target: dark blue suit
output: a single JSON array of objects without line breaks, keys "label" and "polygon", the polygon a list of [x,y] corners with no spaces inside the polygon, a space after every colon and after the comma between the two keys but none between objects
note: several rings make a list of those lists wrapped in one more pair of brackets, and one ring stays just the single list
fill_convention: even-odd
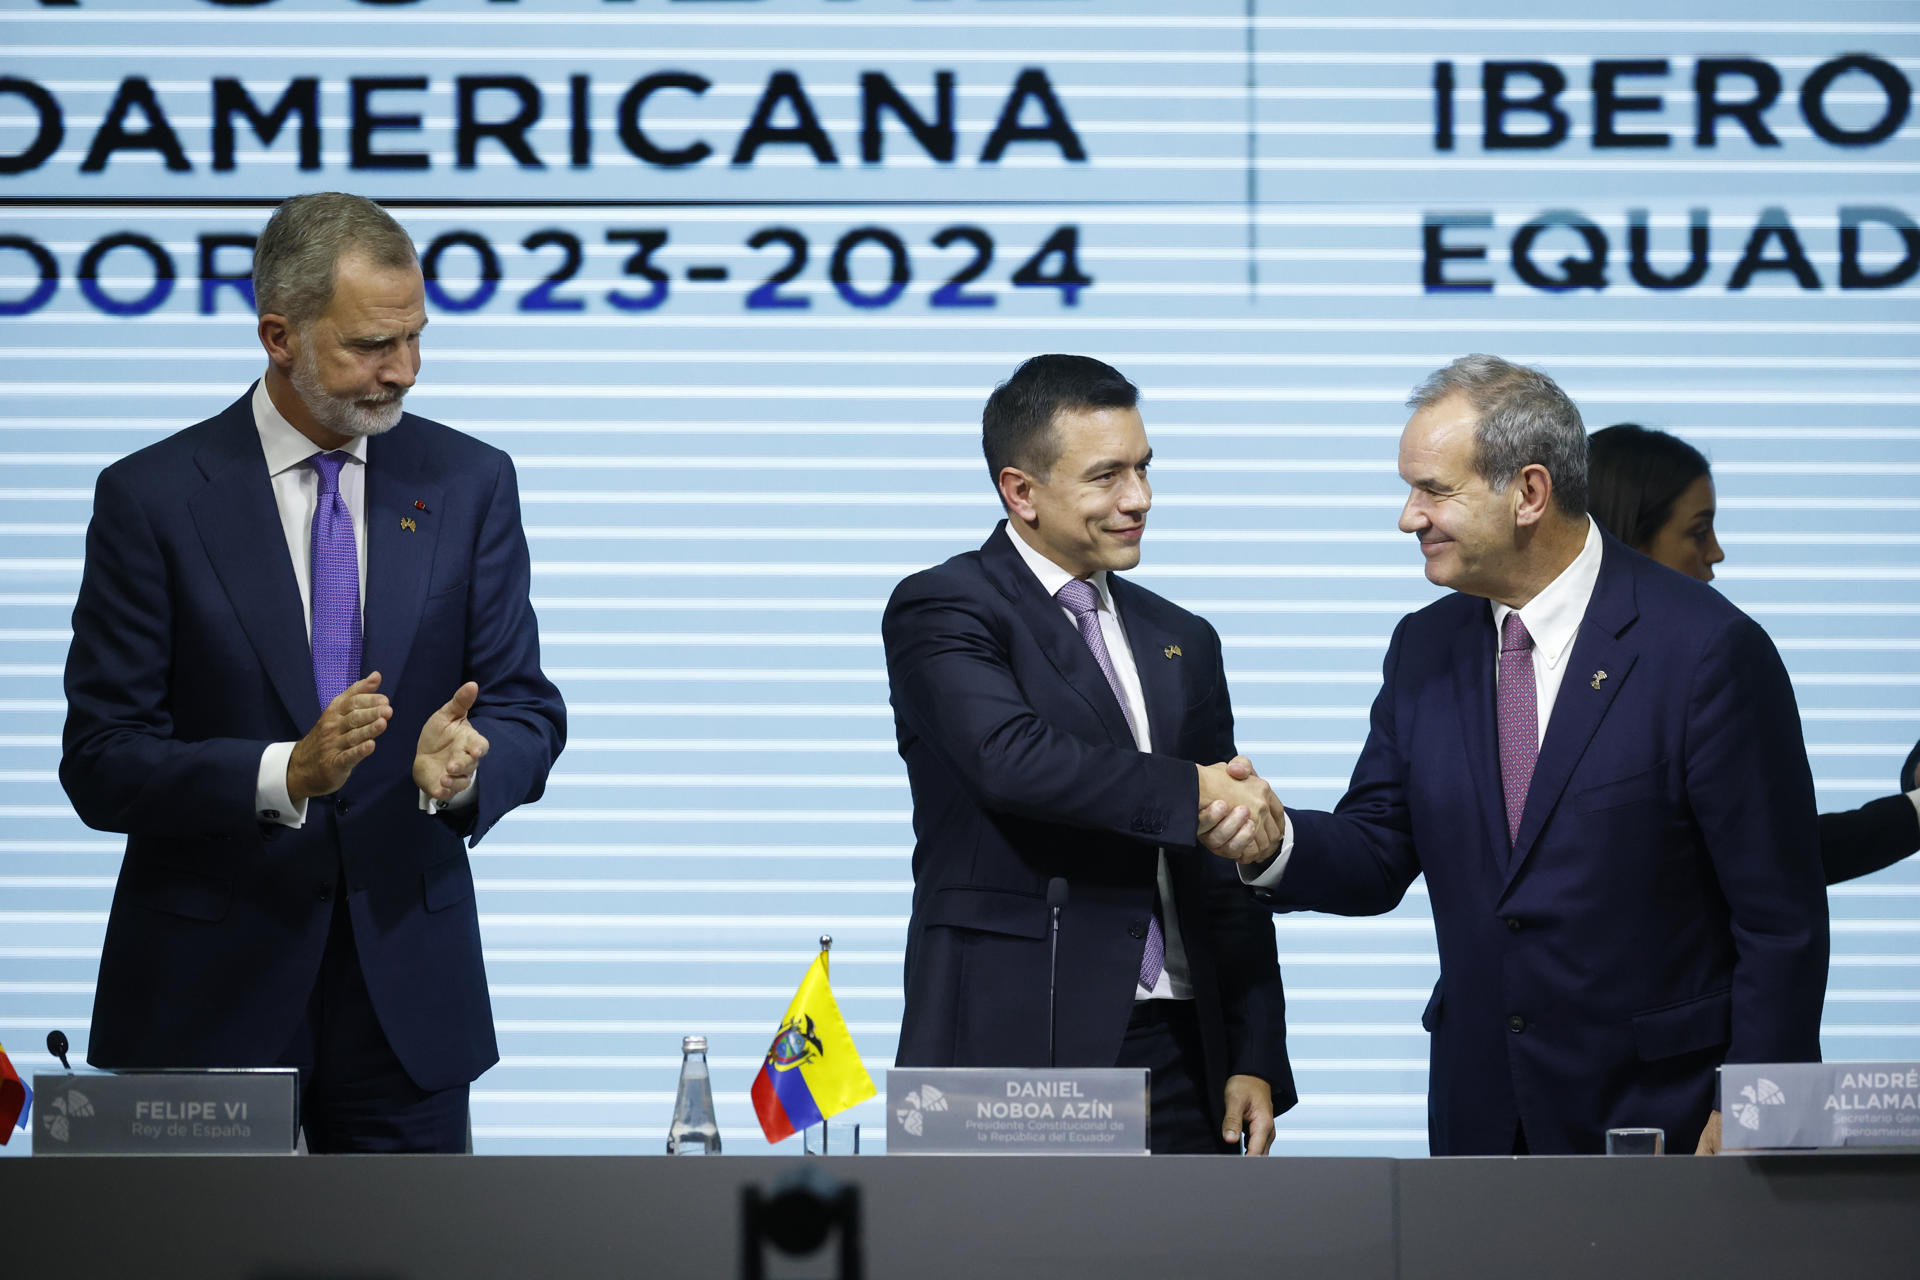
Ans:
[{"label": "dark blue suit", "polygon": [[1920,815],[1904,793],[1912,788],[1916,762],[1920,760],[1920,743],[1916,744],[1900,771],[1895,794],[1879,798],[1855,810],[1819,814],[1819,826],[1822,856],[1827,883],[1833,884],[1867,875],[1893,865],[1920,849]]},{"label": "dark blue suit", "polygon": [[[100,1067],[269,1065],[285,1049],[312,992],[341,882],[360,963],[381,1027],[410,1079],[424,1091],[468,1083],[498,1059],[464,834],[476,841],[511,808],[539,797],[566,732],[560,694],[541,672],[514,472],[505,453],[413,414],[368,444],[363,671],[379,670],[395,713],[376,748],[335,796],[314,799],[299,830],[255,820],[255,782],[264,747],[302,737],[320,716],[301,604],[248,396],[214,417],[112,464],[99,478],[65,681],[69,705],[60,778],[84,823],[129,836],[101,957],[88,1059]],[[423,814],[410,770],[421,725],[469,678],[481,686],[470,720],[491,744],[478,773],[476,804],[456,816]]]},{"label": "dark blue suit", "polygon": [[1766,633],[1710,587],[1663,568],[1606,536],[1599,579],[1563,673],[1514,844],[1509,848],[1498,759],[1494,688],[1495,638],[1487,600],[1457,593],[1403,619],[1391,642],[1367,740],[1346,795],[1332,813],[1292,811],[1296,844],[1278,888],[1265,896],[1275,907],[1367,915],[1389,910],[1424,872],[1437,934],[1441,976],[1422,1020],[1431,1035],[1430,1144],[1434,1155],[1511,1153],[1519,1125],[1533,1153],[1599,1152],[1610,1126],[1662,1126],[1671,1151],[1691,1151],[1715,1102],[1715,1068],[1723,1061],[1816,1060],[1828,954],[1828,930],[1812,788],[1792,686]]},{"label": "dark blue suit", "polygon": [[1271,921],[1238,885],[1232,864],[1196,848],[1197,780],[1194,765],[1234,756],[1232,715],[1216,632],[1204,620],[1113,574],[1110,591],[1133,652],[1147,708],[1153,754],[1141,753],[1106,678],[1077,631],[1008,541],[1003,523],[982,547],[902,581],[885,610],[883,630],[900,755],[906,763],[914,804],[914,896],[905,959],[905,1004],[897,1062],[917,1066],[1043,1066],[1047,1064],[1048,880],[1063,876],[1071,886],[1058,941],[1057,1061],[1061,1065],[1113,1067],[1127,1031],[1156,884],[1157,848],[1166,849],[1181,935],[1192,974],[1210,1112],[1217,1132],[1226,1076],[1247,1073],[1269,1082],[1277,1115],[1296,1101],[1284,1040],[1284,1000]]}]

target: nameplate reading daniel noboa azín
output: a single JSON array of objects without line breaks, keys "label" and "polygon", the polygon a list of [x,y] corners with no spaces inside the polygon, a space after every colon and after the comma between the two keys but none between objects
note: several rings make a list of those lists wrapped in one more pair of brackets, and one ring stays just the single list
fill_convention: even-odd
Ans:
[{"label": "nameplate reading daniel noboa az\u00edn", "polygon": [[893,1068],[888,1074],[888,1152],[911,1154],[1146,1154],[1148,1074],[1140,1069]]}]

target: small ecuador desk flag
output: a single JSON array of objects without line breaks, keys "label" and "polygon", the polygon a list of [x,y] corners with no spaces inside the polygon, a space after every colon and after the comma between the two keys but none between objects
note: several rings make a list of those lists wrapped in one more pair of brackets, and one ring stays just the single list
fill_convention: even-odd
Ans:
[{"label": "small ecuador desk flag", "polygon": [[[24,1130],[29,1122],[28,1116],[32,1099],[31,1089],[10,1062],[2,1046],[0,1046],[0,1144],[7,1144],[16,1126]],[[869,1083],[868,1092],[873,1092]]]},{"label": "small ecuador desk flag", "polygon": [[775,1143],[877,1094],[830,990],[828,971],[828,939],[822,938],[822,950],[809,969],[788,1009],[751,1089],[751,1099],[768,1142]]}]

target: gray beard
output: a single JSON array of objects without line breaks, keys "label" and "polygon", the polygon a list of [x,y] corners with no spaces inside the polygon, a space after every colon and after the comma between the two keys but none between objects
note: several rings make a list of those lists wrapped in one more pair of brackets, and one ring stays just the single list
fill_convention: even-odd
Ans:
[{"label": "gray beard", "polygon": [[376,436],[393,428],[402,416],[404,391],[393,391],[388,398],[370,402],[332,395],[321,385],[311,347],[304,344],[290,375],[290,381],[296,393],[317,424],[335,434],[355,438]]}]

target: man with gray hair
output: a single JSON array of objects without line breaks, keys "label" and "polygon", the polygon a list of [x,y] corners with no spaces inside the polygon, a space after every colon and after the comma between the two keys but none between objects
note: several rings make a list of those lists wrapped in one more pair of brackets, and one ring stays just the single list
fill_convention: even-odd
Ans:
[{"label": "man with gray hair", "polygon": [[69,707],[59,776],[82,821],[128,838],[100,961],[88,1058],[106,1068],[295,1066],[301,1073],[301,1121],[310,1151],[457,1151],[466,1147],[468,1084],[498,1059],[464,838],[477,842],[508,810],[538,798],[566,736],[562,699],[541,670],[513,465],[503,452],[404,410],[426,321],[423,278],[408,234],[376,204],[331,192],[286,200],[257,243],[253,279],[266,374],[226,411],[112,464],[99,477],[65,678]]},{"label": "man with gray hair", "polygon": [[1362,915],[1389,912],[1424,873],[1438,942],[1440,977],[1420,1021],[1432,1037],[1428,1112],[1432,1154],[1600,1153],[1610,1127],[1661,1127],[1673,1151],[1717,1151],[1716,1068],[1724,1062],[1817,1060],[1829,941],[1812,788],[1791,683],[1768,636],[1716,591],[1633,552],[1601,531],[1586,513],[1586,434],[1577,409],[1548,376],[1488,355],[1470,355],[1438,371],[1414,391],[1398,458],[1409,492],[1398,526],[1418,539],[1428,579],[1454,593],[1402,619],[1391,640],[1366,742],[1346,794],[1332,813],[1288,811],[1280,850],[1263,861],[1238,814],[1208,813],[1209,848],[1226,849],[1271,908]]}]

